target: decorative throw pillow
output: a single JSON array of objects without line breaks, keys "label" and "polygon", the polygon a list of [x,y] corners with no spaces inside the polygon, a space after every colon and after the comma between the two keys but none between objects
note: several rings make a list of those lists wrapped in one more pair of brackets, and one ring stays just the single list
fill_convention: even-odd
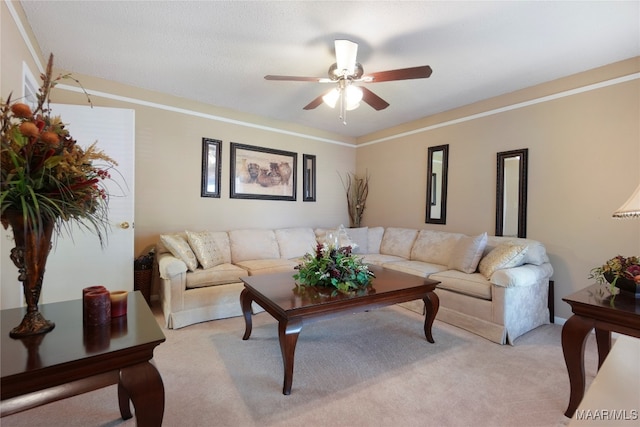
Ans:
[{"label": "decorative throw pillow", "polygon": [[224,263],[224,256],[220,247],[219,248],[213,233],[206,231],[198,232],[186,231],[189,244],[191,247],[203,269],[208,269]]},{"label": "decorative throw pillow", "polygon": [[474,237],[467,237],[467,236],[460,238],[454,247],[448,264],[448,268],[458,270],[462,272],[470,274],[475,272],[486,245],[487,243],[487,232]]},{"label": "decorative throw pillow", "polygon": [[521,265],[527,250],[527,246],[514,244],[510,242],[506,242],[499,245],[489,252],[479,263],[479,270],[488,280],[496,270],[515,267]]},{"label": "decorative throw pillow", "polygon": [[186,264],[189,271],[195,271],[198,265],[198,261],[189,244],[185,238],[179,235],[161,235],[160,237],[161,241],[173,256],[181,260]]}]

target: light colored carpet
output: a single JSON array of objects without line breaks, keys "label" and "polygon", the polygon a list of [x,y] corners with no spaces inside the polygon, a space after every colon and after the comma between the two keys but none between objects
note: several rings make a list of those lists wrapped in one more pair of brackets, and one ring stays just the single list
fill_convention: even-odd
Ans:
[{"label": "light colored carpet", "polygon": [[[433,330],[435,344],[427,343],[422,330],[422,316],[396,306],[317,322],[304,326],[297,343],[292,392],[288,397],[282,394],[283,370],[275,320],[266,313],[255,315],[252,337],[243,342],[244,322],[241,317],[204,323],[177,330],[163,330],[168,340],[157,348],[154,359],[166,386],[164,426],[538,426],[562,426],[569,422],[563,414],[568,403],[569,385],[560,342],[561,327],[556,325],[542,326],[518,339],[515,346],[502,346],[437,320]],[[119,417],[116,387],[113,386],[0,419],[1,426],[135,426],[135,420],[122,421]],[[597,355],[595,341],[591,336],[587,343],[586,365],[587,387],[597,373]]]}]

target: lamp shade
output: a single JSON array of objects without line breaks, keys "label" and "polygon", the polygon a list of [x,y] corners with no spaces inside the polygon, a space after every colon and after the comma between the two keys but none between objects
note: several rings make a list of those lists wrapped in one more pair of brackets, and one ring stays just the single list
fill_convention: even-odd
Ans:
[{"label": "lamp shade", "polygon": [[640,217],[640,185],[638,185],[634,192],[628,200],[619,208],[613,213],[613,218],[625,218]]}]

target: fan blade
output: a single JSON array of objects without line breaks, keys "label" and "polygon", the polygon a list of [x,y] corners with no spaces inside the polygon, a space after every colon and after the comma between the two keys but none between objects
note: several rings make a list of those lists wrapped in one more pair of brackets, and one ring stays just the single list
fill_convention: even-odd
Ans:
[{"label": "fan blade", "polygon": [[309,110],[314,109],[320,105],[322,104],[324,95],[320,95],[303,108],[305,110]]},{"label": "fan blade", "polygon": [[370,90],[365,87],[359,86],[363,93],[363,97],[362,100],[368,104],[376,110],[381,110],[387,108],[390,104],[388,103]]},{"label": "fan blade", "polygon": [[320,82],[324,80],[330,80],[326,78],[314,77],[289,76],[277,75],[267,75],[263,77],[267,80],[282,81],[309,81]]},{"label": "fan blade", "polygon": [[346,69],[347,75],[351,75],[355,73],[355,68],[358,46],[358,44],[348,40],[335,40],[335,46],[337,69],[341,74]]},{"label": "fan blade", "polygon": [[432,73],[431,67],[427,65],[428,66],[421,66],[387,71],[372,73],[364,76],[362,80],[372,83],[389,81],[413,79],[428,78]]}]

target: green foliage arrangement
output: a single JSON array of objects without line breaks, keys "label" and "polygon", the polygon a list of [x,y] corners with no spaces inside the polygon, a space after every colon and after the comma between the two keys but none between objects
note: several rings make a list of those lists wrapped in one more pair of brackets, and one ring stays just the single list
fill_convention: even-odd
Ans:
[{"label": "green foliage arrangement", "polygon": [[327,246],[319,243],[316,248],[315,254],[306,253],[302,263],[296,267],[297,272],[293,276],[296,281],[296,286],[300,288],[309,287],[321,287],[332,288],[343,293],[348,293],[366,288],[371,285],[371,278],[375,277],[361,258],[352,254],[350,246],[338,248]]}]

